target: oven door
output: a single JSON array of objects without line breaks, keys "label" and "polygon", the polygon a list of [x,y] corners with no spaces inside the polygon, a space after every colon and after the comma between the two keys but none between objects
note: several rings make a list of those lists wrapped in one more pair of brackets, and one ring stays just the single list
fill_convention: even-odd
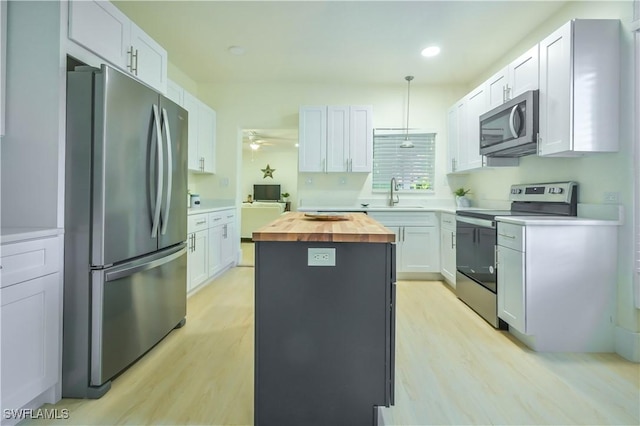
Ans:
[{"label": "oven door", "polygon": [[491,220],[468,217],[457,215],[456,218],[456,267],[457,271],[485,287],[494,293],[497,291],[496,280],[495,252],[496,246],[496,225],[495,221]]}]

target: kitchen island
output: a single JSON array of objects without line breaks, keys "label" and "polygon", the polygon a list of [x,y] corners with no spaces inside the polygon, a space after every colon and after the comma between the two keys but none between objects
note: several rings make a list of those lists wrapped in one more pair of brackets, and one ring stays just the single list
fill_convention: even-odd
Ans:
[{"label": "kitchen island", "polygon": [[363,213],[347,213],[337,220],[311,219],[300,213],[289,213],[252,233],[255,244],[255,398],[254,425],[377,425],[378,407],[393,405],[395,332],[395,234]]}]

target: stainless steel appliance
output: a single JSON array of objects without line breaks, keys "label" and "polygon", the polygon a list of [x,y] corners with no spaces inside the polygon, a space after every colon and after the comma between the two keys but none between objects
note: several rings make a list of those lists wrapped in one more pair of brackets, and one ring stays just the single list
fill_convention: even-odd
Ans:
[{"label": "stainless steel appliance", "polygon": [[490,157],[518,157],[537,153],[538,119],[539,114],[538,99],[538,89],[524,93],[497,107],[480,116],[480,154]]},{"label": "stainless steel appliance", "polygon": [[509,200],[512,201],[510,210],[482,210],[478,209],[458,210],[456,214],[456,295],[496,328],[506,328],[506,324],[497,316],[497,289],[500,284],[497,280],[496,252],[497,236],[496,216],[529,216],[538,215],[577,216],[577,182],[559,182],[557,183],[511,185]]},{"label": "stainless steel appliance", "polygon": [[65,261],[62,396],[78,398],[99,398],[110,388],[111,379],[149,350],[174,328],[183,325],[186,313],[186,256],[187,212],[184,203],[187,193],[187,112],[155,91],[110,67],[104,65],[100,68],[78,67],[67,73],[67,122],[65,196]]}]

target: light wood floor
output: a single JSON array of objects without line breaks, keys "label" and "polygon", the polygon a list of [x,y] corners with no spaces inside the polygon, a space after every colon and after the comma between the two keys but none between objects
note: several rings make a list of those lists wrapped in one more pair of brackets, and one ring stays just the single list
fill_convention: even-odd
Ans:
[{"label": "light wood floor", "polygon": [[[496,331],[458,300],[445,284],[438,282],[398,282],[396,406],[384,410],[384,423],[399,425],[468,424],[540,425],[545,424],[640,425],[640,365],[628,362],[613,354],[542,354],[529,351],[507,333]],[[100,400],[62,400],[54,408],[69,408],[71,418],[59,424],[159,424],[250,425],[253,421],[253,267],[233,268],[188,300],[187,326],[173,332],[142,359],[114,381],[112,389]]]}]

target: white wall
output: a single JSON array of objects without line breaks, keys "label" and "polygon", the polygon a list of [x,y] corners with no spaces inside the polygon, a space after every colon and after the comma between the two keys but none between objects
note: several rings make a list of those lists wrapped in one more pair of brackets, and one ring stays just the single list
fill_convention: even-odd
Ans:
[{"label": "white wall", "polygon": [[[298,128],[298,109],[300,105],[344,104],[362,104],[373,105],[373,127],[402,127],[405,120],[407,86],[401,75],[397,84],[374,86],[366,85],[318,84],[310,85],[306,84],[206,85],[199,86],[199,93],[218,113],[217,175],[213,176],[190,175],[190,188],[209,198],[246,198],[245,189],[239,190],[238,173],[241,156],[240,149],[240,131],[244,128]],[[465,93],[464,87],[437,87],[421,85],[415,79],[411,88],[410,127],[425,128],[436,132],[436,170],[435,195],[413,195],[413,197],[453,200],[445,173],[447,141],[446,128],[446,109]],[[369,175],[353,174],[314,174],[310,176],[301,173],[298,182],[298,201],[308,204],[318,199],[324,199],[353,202],[359,198],[384,198],[385,194],[371,194]],[[312,177],[312,184],[306,184],[307,177]],[[341,178],[347,179],[344,184],[339,183]],[[225,179],[229,179],[229,185],[225,186]]]},{"label": "white wall", "polygon": [[475,87],[543,38],[572,18],[611,18],[620,19],[622,23],[621,77],[620,130],[620,152],[610,154],[593,154],[578,158],[541,158],[530,156],[522,158],[519,167],[496,170],[489,170],[467,175],[463,183],[474,191],[473,197],[478,205],[490,207],[501,201],[507,201],[510,183],[543,182],[573,180],[579,182],[579,203],[604,204],[604,192],[617,192],[620,196],[620,203],[624,209],[627,219],[619,231],[617,300],[618,304],[617,322],[619,326],[634,332],[640,331],[640,315],[633,303],[633,220],[634,205],[633,164],[634,150],[633,127],[634,95],[633,74],[633,39],[630,26],[634,9],[630,1],[607,1],[603,2],[570,2],[551,19],[519,43],[503,57],[501,61],[469,85],[469,89]]},{"label": "white wall", "polygon": [[[241,199],[245,200],[249,194],[253,194],[253,184],[281,184],[281,193],[288,192],[290,195],[290,199],[292,207],[297,205],[297,182],[298,178],[297,167],[297,150],[292,149],[275,151],[265,147],[253,152],[246,150],[243,151],[242,167],[240,182]],[[264,173],[260,170],[265,168],[267,164],[274,170],[273,177],[264,177]]]}]

